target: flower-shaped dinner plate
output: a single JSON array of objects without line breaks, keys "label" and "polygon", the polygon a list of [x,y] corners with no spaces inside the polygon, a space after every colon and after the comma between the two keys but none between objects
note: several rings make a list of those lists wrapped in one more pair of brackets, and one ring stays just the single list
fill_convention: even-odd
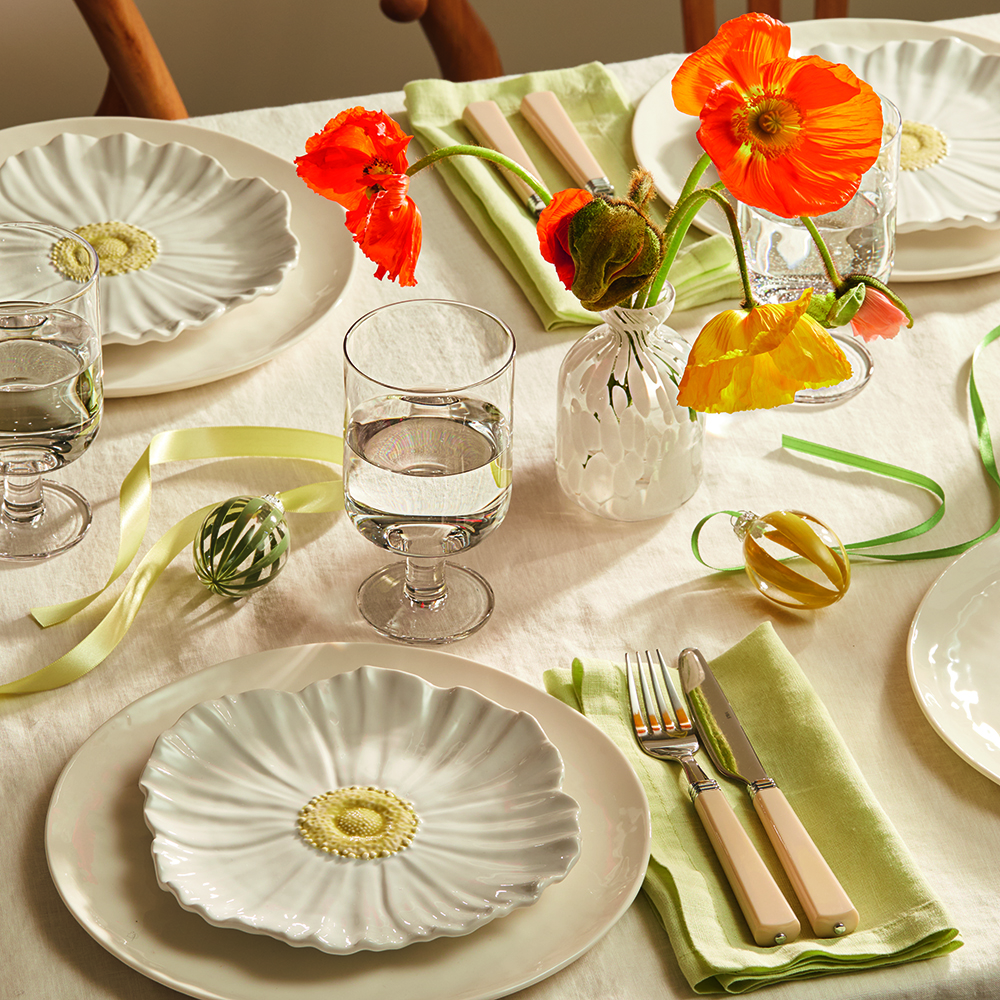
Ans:
[{"label": "flower-shaped dinner plate", "polygon": [[1000,55],[989,55],[957,38],[950,37],[929,41],[893,41],[869,52],[849,45],[815,45],[810,51],[830,62],[845,64],[898,107],[903,121],[903,167],[898,178],[897,233],[977,225],[1000,226]]},{"label": "flower-shaped dinner plate", "polygon": [[[628,909],[644,878],[650,848],[650,817],[645,795],[627,759],[611,741],[582,715],[540,689],[505,672],[447,652],[383,643],[326,643],[258,652],[196,671],[139,699],[99,728],[69,761],[54,789],[45,825],[46,853],[53,881],[71,913],[100,945],[124,963],[173,990],[206,1000],[322,1000],[343,995],[355,1000],[490,1000],[528,987],[574,961],[600,940]],[[194,705],[261,688],[296,692],[314,683],[369,664],[409,672],[438,687],[467,686],[511,710],[530,712],[564,759],[564,789],[580,806],[581,854],[567,878],[545,890],[538,901],[461,938],[444,937],[409,948],[331,956],[314,948],[293,948],[279,940],[210,925],[159,887],[150,854],[151,834],[143,819],[143,798],[138,782],[158,737]]]},{"label": "flower-shaped dinner plate", "polygon": [[311,685],[299,692],[255,690],[194,706],[158,740],[139,783],[146,795],[145,820],[154,834],[152,850],[158,881],[185,906],[219,927],[231,927],[334,954],[395,949],[443,936],[461,936],[538,899],[544,888],[566,877],[580,854],[578,803],[562,791],[563,760],[531,714],[509,710],[466,687],[439,688],[407,672],[367,666]]},{"label": "flower-shaped dinner plate", "polygon": [[945,569],[923,599],[911,624],[907,649],[910,684],[920,706],[934,730],[966,762],[1000,785],[1000,675],[996,668],[998,647],[1000,643],[1000,536],[993,535],[966,552]]},{"label": "flower-shaped dinner plate", "polygon": [[[10,157],[0,167],[0,217],[7,221],[33,220],[70,228],[122,222],[130,228],[112,234],[120,250],[137,238],[154,239],[156,248],[151,262],[123,273],[103,274],[100,284],[103,342],[128,344],[171,340],[183,330],[201,325],[262,294],[273,294],[298,259],[299,245],[289,226],[290,206],[288,196],[260,178],[232,178],[217,160],[181,143],[154,144],[125,132],[99,138],[69,132]],[[104,272],[104,249],[97,244]]]},{"label": "flower-shaped dinner plate", "polygon": [[[682,189],[687,175],[703,151],[696,138],[697,119],[676,111],[671,94],[672,73],[651,87],[638,104],[632,126],[632,144],[638,163],[652,173],[656,190],[671,205]],[[948,280],[1000,272],[1000,230],[978,226],[898,232],[891,283]],[[933,23],[885,19],[839,18],[792,23],[792,55],[811,52],[822,45],[842,45],[867,52],[896,41],[933,42],[954,37],[988,55],[1000,55],[1000,42],[959,29]],[[705,232],[730,234],[722,211],[709,204],[697,217],[697,227]],[[704,176],[702,185],[719,179],[711,166]]]}]

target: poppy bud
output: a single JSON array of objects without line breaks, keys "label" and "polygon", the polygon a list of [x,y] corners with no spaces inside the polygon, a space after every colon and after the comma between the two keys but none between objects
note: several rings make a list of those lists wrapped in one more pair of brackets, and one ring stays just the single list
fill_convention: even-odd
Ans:
[{"label": "poppy bud", "polygon": [[664,250],[660,234],[653,224],[636,206],[625,200],[598,197],[578,210],[570,222],[568,230],[568,246],[576,268],[571,290],[586,308],[593,311],[601,311],[628,299],[651,281],[659,269]]}]

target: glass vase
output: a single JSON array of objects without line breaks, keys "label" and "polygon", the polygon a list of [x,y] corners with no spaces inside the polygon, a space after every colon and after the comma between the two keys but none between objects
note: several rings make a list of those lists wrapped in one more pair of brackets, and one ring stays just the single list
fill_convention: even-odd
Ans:
[{"label": "glass vase", "polygon": [[564,492],[586,510],[609,519],[633,521],[661,517],[681,507],[695,492],[701,482],[704,416],[677,404],[677,388],[687,359],[688,347],[666,323],[674,302],[674,289],[667,284],[659,302],[650,308],[613,307],[601,313],[604,323],[588,333],[567,353],[559,372],[556,453],[557,479]]}]

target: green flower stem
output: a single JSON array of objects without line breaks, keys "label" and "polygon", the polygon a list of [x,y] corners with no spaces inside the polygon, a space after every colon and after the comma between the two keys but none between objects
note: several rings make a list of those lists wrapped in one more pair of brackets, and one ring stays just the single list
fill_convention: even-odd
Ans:
[{"label": "green flower stem", "polygon": [[807,216],[801,216],[800,219],[810,234],[823,261],[825,269],[830,280],[837,292],[842,291],[843,280],[823,239],[811,218]]},{"label": "green flower stem", "polygon": [[553,197],[535,177],[523,169],[519,164],[497,151],[477,145],[453,145],[436,149],[410,166],[405,172],[407,176],[412,176],[424,168],[444,158],[457,155],[472,155],[498,164],[509,170],[527,183],[547,206]]},{"label": "green flower stem", "polygon": [[675,207],[683,201],[696,189],[697,185],[705,171],[712,161],[707,153],[703,153],[690,172],[680,193],[675,203]]},{"label": "green flower stem", "polygon": [[727,198],[721,193],[721,184],[708,188],[697,189],[676,205],[663,235],[667,246],[661,266],[651,285],[646,300],[648,306],[656,303],[670,269],[690,226],[698,212],[710,200],[714,200],[726,214],[738,263],[744,294],[744,308],[751,308],[756,304],[751,292],[745,254],[735,213]]}]

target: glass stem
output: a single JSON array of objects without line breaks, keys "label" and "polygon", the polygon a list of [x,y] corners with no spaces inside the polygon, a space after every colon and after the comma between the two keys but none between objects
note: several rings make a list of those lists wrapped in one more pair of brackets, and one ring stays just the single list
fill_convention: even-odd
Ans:
[{"label": "glass stem", "polygon": [[38,474],[26,474],[20,475],[8,472],[4,477],[2,508],[0,508],[0,518],[19,524],[27,524],[36,521],[44,512],[42,493],[42,476]]},{"label": "glass stem", "polygon": [[445,559],[436,559],[406,557],[406,575],[404,589],[406,595],[410,602],[422,608],[433,608],[446,598],[445,571]]}]

